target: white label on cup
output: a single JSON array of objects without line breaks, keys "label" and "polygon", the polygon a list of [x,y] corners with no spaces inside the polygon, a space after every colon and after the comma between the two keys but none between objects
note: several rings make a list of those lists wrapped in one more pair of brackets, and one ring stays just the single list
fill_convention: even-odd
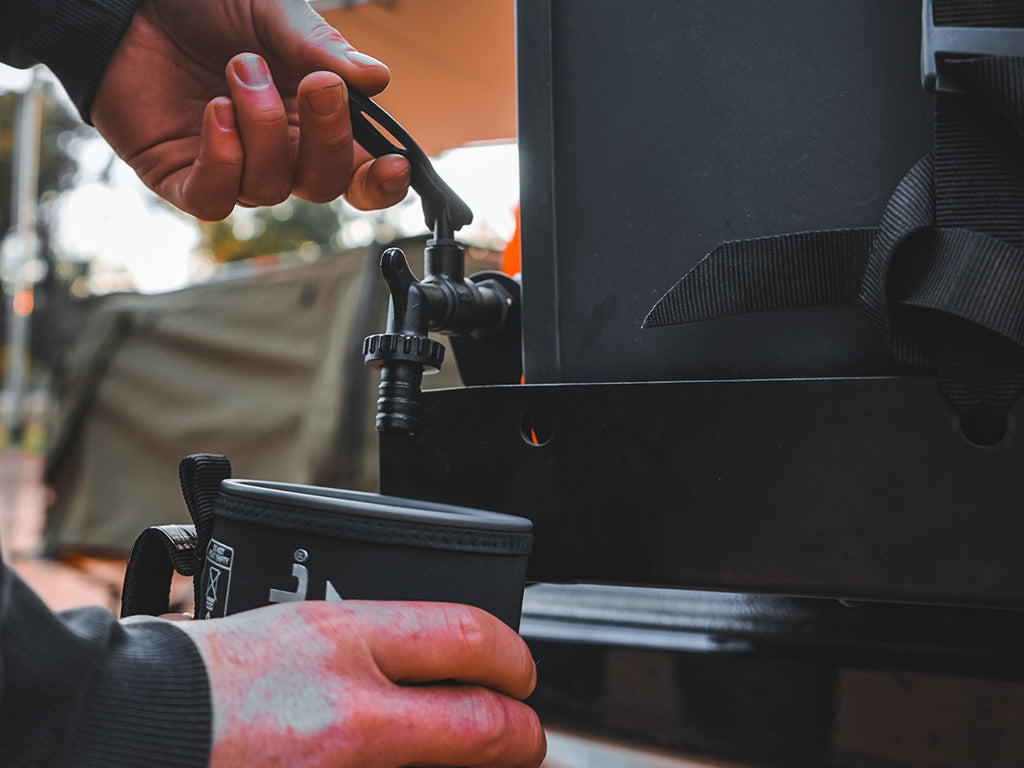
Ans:
[{"label": "white label on cup", "polygon": [[206,557],[207,564],[205,589],[203,594],[202,617],[207,618],[222,617],[226,615],[230,586],[233,557],[233,548],[211,538],[207,548]]}]

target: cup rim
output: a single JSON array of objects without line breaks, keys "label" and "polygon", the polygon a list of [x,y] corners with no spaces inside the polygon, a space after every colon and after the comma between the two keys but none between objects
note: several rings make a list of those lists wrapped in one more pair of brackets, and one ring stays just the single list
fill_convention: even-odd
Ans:
[{"label": "cup rim", "polygon": [[230,478],[221,481],[220,490],[227,495],[268,503],[286,504],[367,518],[507,533],[527,533],[532,530],[533,522],[526,518],[486,510],[372,493],[298,484],[249,479]]}]

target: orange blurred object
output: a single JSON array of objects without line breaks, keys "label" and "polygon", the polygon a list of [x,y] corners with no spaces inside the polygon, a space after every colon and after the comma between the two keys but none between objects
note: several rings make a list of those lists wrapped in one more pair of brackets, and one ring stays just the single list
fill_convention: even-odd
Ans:
[{"label": "orange blurred object", "polygon": [[386,63],[393,74],[390,86],[374,99],[403,125],[429,156],[436,156],[445,150],[474,142],[512,140],[516,137],[515,83],[514,0],[374,0],[333,9],[328,2],[313,3],[314,7],[358,49]]},{"label": "orange blurred object", "polygon": [[520,208],[517,204],[514,215],[515,217],[515,229],[512,238],[506,245],[503,254],[501,271],[510,276],[514,276],[521,272],[520,218]]},{"label": "orange blurred object", "polygon": [[21,317],[27,317],[33,309],[34,305],[34,296],[31,289],[23,289],[16,294],[13,298],[13,310],[15,314]]}]

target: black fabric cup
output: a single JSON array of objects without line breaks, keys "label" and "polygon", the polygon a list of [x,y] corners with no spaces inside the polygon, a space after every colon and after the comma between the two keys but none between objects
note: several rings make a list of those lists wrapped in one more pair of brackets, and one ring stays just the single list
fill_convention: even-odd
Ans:
[{"label": "black fabric cup", "polygon": [[532,523],[525,518],[462,507],[352,491],[254,480],[223,479],[213,510],[211,536],[205,546],[196,605],[196,618],[217,618],[273,603],[307,600],[338,601],[352,599],[437,601],[464,603],[480,607],[518,630],[528,556],[531,550]]}]

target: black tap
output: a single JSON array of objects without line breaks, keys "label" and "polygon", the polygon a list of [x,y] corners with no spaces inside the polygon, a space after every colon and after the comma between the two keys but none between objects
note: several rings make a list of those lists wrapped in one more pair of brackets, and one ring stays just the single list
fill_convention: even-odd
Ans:
[{"label": "black tap", "polygon": [[[375,158],[391,153],[405,156],[411,165],[411,185],[421,196],[426,226],[434,233],[425,250],[425,278],[417,281],[400,249],[388,249],[382,256],[380,268],[391,294],[386,333],[368,336],[363,343],[364,364],[381,370],[376,424],[378,431],[413,433],[417,427],[422,375],[438,371],[444,357],[444,346],[427,336],[429,331],[476,338],[497,334],[518,317],[518,288],[511,280],[495,274],[465,279],[465,247],[454,238],[455,232],[472,221],[472,211],[439,176],[425,154],[400,124],[366,96],[349,87],[350,110],[354,138]],[[399,146],[387,139],[371,120],[397,140]]]}]

